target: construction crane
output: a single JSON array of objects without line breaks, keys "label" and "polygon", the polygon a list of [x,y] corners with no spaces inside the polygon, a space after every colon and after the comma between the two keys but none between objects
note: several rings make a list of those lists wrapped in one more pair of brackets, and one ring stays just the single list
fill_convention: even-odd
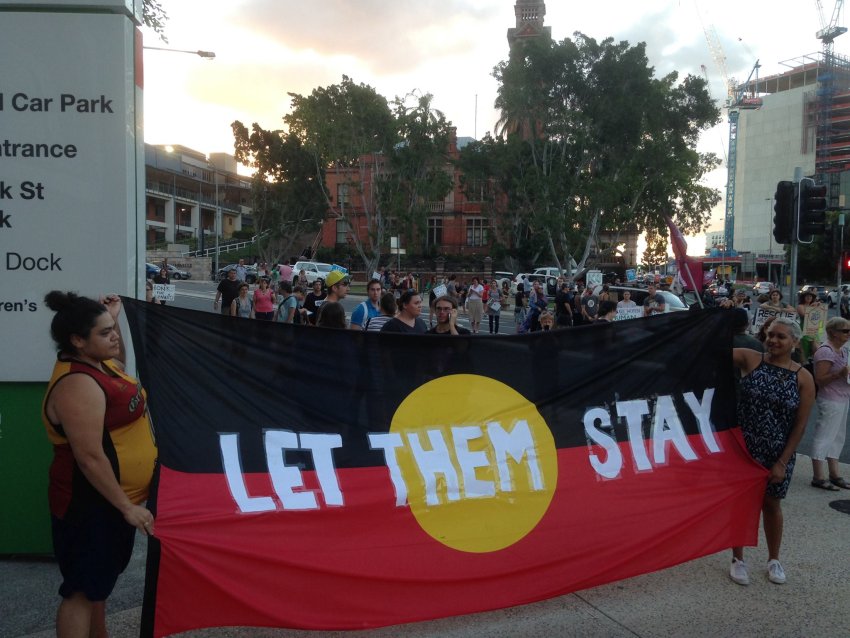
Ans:
[{"label": "construction crane", "polygon": [[[727,89],[726,108],[728,109],[729,125],[728,152],[726,153],[727,177],[725,204],[724,231],[724,251],[732,251],[734,247],[734,205],[736,184],[738,123],[741,109],[756,109],[761,107],[763,101],[756,95],[746,96],[746,88],[755,74],[757,84],[759,64],[758,59],[753,67],[746,82],[739,86],[734,79],[729,79],[726,67],[726,58],[715,29],[712,25],[707,26],[703,25],[705,36],[714,61],[720,72]],[[707,70],[703,67],[704,72],[707,80]]]},{"label": "construction crane", "polygon": [[821,28],[815,35],[823,43],[823,69],[819,74],[817,129],[816,174],[819,181],[828,184],[827,198],[829,206],[837,206],[840,187],[839,176],[831,166],[830,150],[833,138],[832,121],[833,100],[836,91],[835,82],[836,61],[834,54],[834,39],[848,31],[846,27],[838,26],[841,10],[843,6],[843,0],[836,0],[830,20],[826,21],[822,0],[816,0]]}]

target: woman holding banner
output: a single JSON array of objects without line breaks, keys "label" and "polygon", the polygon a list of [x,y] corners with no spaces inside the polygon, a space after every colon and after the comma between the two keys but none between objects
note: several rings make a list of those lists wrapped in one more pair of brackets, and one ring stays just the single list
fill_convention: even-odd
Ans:
[{"label": "woman holding banner", "polygon": [[[840,317],[832,317],[826,324],[827,341],[814,352],[814,372],[819,391],[816,402],[818,415],[814,428],[812,448],[813,479],[811,486],[835,492],[840,488],[850,489],[850,484],[839,475],[838,459],[844,445],[850,393],[848,354],[845,347],[850,339],[850,321]],[[828,475],[823,471],[828,468]]]},{"label": "woman holding banner", "polygon": [[[733,361],[743,374],[740,383],[740,398],[738,402],[738,418],[747,448],[752,457],[771,472],[762,505],[763,524],[769,553],[768,578],[772,583],[781,584],[787,580],[779,558],[783,527],[781,500],[786,496],[795,463],[795,452],[804,431],[815,397],[814,382],[810,373],[790,357],[803,335],[799,325],[794,319],[779,317],[772,321],[767,331],[766,354],[743,348],[733,348]],[[741,585],[749,584],[748,568],[743,559],[743,547],[735,547],[733,551],[733,559],[730,569],[730,579]]]},{"label": "woman holding banner", "polygon": [[136,530],[152,535],[154,518],[151,512],[139,504],[146,500],[156,458],[156,450],[146,406],[146,394],[137,380],[123,373],[124,349],[117,323],[121,308],[120,297],[111,294],[100,301],[54,290],[46,295],[45,304],[56,313],[50,327],[59,352],[43,405],[42,418],[54,450],[48,488],[54,551],[64,581],[58,590],[63,599],[56,615],[57,636],[107,635],[105,623],[105,601],[130,560]]}]

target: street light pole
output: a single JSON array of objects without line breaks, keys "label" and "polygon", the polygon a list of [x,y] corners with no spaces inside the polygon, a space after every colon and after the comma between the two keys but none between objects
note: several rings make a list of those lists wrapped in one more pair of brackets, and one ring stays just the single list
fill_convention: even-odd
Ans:
[{"label": "street light pole", "polygon": [[164,47],[148,46],[144,46],[143,49],[150,50],[154,50],[195,55],[205,59],[216,59],[216,54],[211,51],[195,50],[197,51],[176,49]]}]

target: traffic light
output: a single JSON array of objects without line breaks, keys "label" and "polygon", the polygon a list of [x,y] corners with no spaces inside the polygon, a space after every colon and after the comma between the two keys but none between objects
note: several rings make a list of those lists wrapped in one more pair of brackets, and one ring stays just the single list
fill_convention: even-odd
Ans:
[{"label": "traffic light", "polygon": [[850,251],[846,251],[842,253],[841,262],[842,280],[846,279],[850,274]]},{"label": "traffic light", "polygon": [[795,186],[793,182],[789,181],[782,181],[777,184],[774,209],[775,213],[774,220],[773,236],[778,243],[783,244],[790,244],[794,233],[795,207]]},{"label": "traffic light", "polygon": [[826,194],[827,186],[823,184],[816,184],[811,178],[802,178],[799,185],[798,210],[798,221],[797,236],[798,240],[804,243],[811,243],[813,235],[819,235],[825,233],[826,207]]}]

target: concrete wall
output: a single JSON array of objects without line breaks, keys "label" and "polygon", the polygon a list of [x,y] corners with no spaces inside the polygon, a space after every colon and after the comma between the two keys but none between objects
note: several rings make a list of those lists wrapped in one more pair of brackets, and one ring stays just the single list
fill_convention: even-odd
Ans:
[{"label": "concrete wall", "polygon": [[773,240],[773,198],[778,180],[793,180],[794,167],[801,166],[805,177],[814,174],[815,154],[812,148],[807,154],[802,154],[804,94],[815,89],[813,85],[764,96],[764,103],[761,109],[741,112],[738,130],[736,189],[735,204],[734,247],[738,252],[781,253],[783,248]]}]

